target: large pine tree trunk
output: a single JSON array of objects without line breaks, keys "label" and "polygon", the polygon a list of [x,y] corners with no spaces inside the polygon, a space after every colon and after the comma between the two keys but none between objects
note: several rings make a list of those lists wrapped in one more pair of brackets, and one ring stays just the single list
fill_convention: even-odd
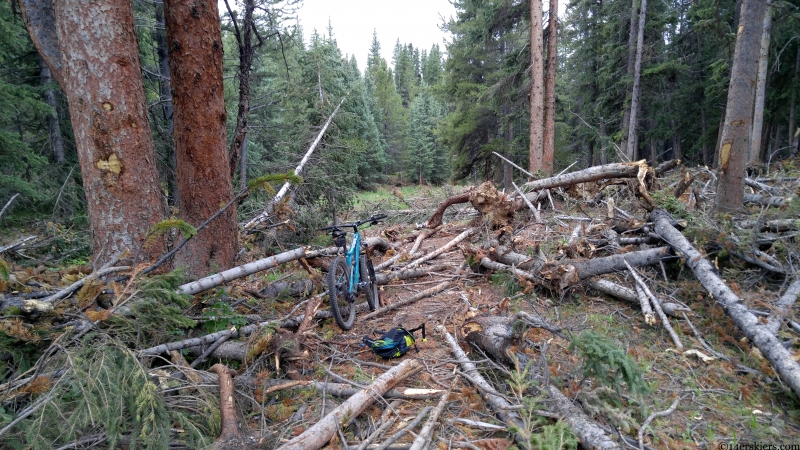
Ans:
[{"label": "large pine tree trunk", "polygon": [[[92,235],[94,258],[97,266],[102,266],[129,251],[133,255],[154,223],[164,218],[160,194],[154,147],[147,116],[139,53],[132,6],[130,2],[114,0],[99,3],[74,0],[21,0],[20,4],[27,28],[37,49],[67,97],[82,174]],[[144,258],[155,257],[164,250],[158,245],[151,245],[138,254]]]},{"label": "large pine tree trunk", "polygon": [[529,162],[529,172],[533,173],[545,169],[543,159],[544,95],[543,79],[544,75],[543,53],[542,8],[542,0],[531,0],[530,15],[531,40],[530,51],[531,63],[530,112],[530,139]]},{"label": "large pine tree trunk", "polygon": [[642,57],[647,0],[641,0],[640,12],[639,15],[636,54],[634,68],[634,81],[632,90],[630,122],[628,130],[627,147],[627,157],[629,161],[633,161],[636,156],[636,150],[638,146],[636,130],[637,126],[637,118],[639,106],[639,100],[641,89],[641,71]]},{"label": "large pine tree trunk", "polygon": [[724,125],[719,152],[719,161],[720,175],[718,179],[716,206],[719,211],[733,211],[743,206],[743,198],[745,167],[747,160],[753,105],[753,80],[756,79],[765,5],[764,0],[744,0],[741,11],[732,66]]},{"label": "large pine tree trunk", "polygon": [[750,141],[748,161],[748,165],[752,165],[757,163],[761,160],[762,154],[762,135],[764,114],[765,96],[767,81],[768,54],[770,42],[771,17],[771,8],[766,8],[764,15],[762,28],[761,43],[758,64],[758,73],[752,129],[750,137]]},{"label": "large pine tree trunk", "polygon": [[[226,112],[224,103],[222,70],[223,52],[217,2],[183,2],[167,0],[165,4],[165,19],[169,49],[170,68],[174,110],[174,130],[180,215],[182,219],[197,226],[214,214],[234,196],[226,149]],[[176,265],[187,267],[189,276],[194,278],[232,266],[236,255],[238,230],[235,209],[230,208],[190,241],[176,256]]]},{"label": "large pine tree trunk", "polygon": [[545,80],[546,98],[546,103],[544,119],[543,156],[543,168],[545,173],[549,175],[553,172],[555,140],[555,92],[557,61],[557,26],[558,0],[550,0],[549,5],[548,39],[547,62],[547,68]]}]

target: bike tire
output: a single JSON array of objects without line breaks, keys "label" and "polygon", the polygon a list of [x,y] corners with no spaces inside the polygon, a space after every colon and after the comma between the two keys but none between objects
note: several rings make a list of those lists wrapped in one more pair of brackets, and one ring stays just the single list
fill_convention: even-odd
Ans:
[{"label": "bike tire", "polygon": [[367,303],[371,311],[373,311],[380,307],[379,294],[376,279],[374,267],[371,259],[366,257],[364,254],[360,258],[360,275],[361,281],[366,283],[363,288],[366,295]]},{"label": "bike tire", "polygon": [[344,258],[337,256],[332,260],[329,270],[327,278],[332,313],[337,324],[343,330],[350,330],[353,326],[355,318],[355,302],[348,300],[348,293],[350,280],[349,269]]}]

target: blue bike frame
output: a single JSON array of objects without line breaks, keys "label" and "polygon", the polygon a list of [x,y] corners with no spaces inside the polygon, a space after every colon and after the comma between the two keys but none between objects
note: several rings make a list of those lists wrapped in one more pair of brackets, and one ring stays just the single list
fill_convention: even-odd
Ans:
[{"label": "blue bike frame", "polygon": [[360,281],[360,251],[362,240],[359,231],[354,231],[350,247],[345,254],[347,267],[351,269],[351,273],[349,279],[349,293],[355,294],[356,290],[356,287]]}]

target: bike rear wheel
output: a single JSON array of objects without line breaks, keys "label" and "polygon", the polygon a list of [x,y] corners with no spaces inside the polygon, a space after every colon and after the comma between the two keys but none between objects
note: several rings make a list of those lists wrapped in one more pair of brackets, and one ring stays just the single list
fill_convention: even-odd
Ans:
[{"label": "bike rear wheel", "polygon": [[344,258],[337,256],[332,260],[329,270],[327,278],[332,313],[338,326],[344,330],[348,330],[353,327],[355,316],[355,302],[351,301],[352,297],[349,293],[349,288],[350,280],[349,269]]},{"label": "bike rear wheel", "polygon": [[365,292],[368,305],[370,310],[373,311],[380,307],[378,287],[377,286],[375,272],[372,260],[364,255],[362,255],[360,261],[360,275],[361,281],[365,283],[363,289]]}]

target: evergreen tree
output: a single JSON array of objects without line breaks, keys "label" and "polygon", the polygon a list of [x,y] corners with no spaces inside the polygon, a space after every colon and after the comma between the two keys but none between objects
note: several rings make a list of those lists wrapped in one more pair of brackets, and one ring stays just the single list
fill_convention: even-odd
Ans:
[{"label": "evergreen tree", "polygon": [[410,118],[408,132],[408,145],[404,156],[406,173],[409,180],[413,180],[421,184],[427,183],[440,184],[448,180],[449,168],[446,148],[441,144],[435,134],[435,130],[443,115],[443,106],[424,89],[415,97],[410,110]]}]

